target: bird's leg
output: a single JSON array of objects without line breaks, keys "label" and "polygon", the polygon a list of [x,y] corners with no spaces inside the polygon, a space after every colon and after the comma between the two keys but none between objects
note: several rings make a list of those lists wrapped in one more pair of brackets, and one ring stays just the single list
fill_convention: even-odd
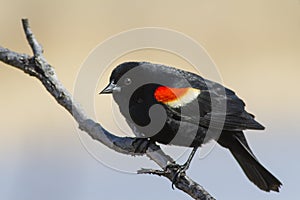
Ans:
[{"label": "bird's leg", "polygon": [[172,187],[174,190],[174,182],[175,184],[178,178],[181,174],[185,173],[185,172],[189,167],[192,160],[198,148],[199,147],[194,147],[187,160],[183,165],[177,165],[172,164],[172,163],[167,166],[166,169],[169,168],[174,168],[174,167],[178,168],[173,178],[172,183]]},{"label": "bird's leg", "polygon": [[183,167],[184,165],[184,169],[183,170],[185,171],[189,168],[191,161],[193,158],[198,148],[199,147],[194,147],[191,153],[188,158],[188,160],[184,163]]}]

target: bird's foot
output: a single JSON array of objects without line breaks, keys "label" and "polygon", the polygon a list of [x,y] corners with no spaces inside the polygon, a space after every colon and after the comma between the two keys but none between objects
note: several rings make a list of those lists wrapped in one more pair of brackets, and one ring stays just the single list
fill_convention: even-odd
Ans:
[{"label": "bird's foot", "polygon": [[170,163],[165,167],[165,171],[175,171],[175,172],[172,179],[172,188],[174,191],[174,184],[177,183],[179,177],[185,175],[186,170],[189,168],[189,164],[187,163],[186,163],[182,165],[181,165],[174,163]]},{"label": "bird's foot", "polygon": [[135,138],[135,141],[133,143],[134,148],[135,148],[134,152],[137,153],[142,153],[140,154],[146,153],[146,151],[150,145],[151,143],[151,141],[147,138]]}]

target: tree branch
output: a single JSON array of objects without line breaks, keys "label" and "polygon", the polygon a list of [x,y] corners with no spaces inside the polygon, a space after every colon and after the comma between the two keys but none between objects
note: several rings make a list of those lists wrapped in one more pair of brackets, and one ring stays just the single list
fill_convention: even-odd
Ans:
[{"label": "tree branch", "polygon": [[[153,174],[163,176],[172,181],[177,169],[171,169],[165,170],[167,165],[171,162],[175,163],[172,158],[164,153],[159,146],[146,139],[126,137],[119,137],[104,129],[100,124],[95,122],[87,116],[82,108],[74,101],[72,96],[60,82],[55,73],[54,69],[46,60],[43,55],[43,49],[36,39],[29,25],[28,19],[22,19],[23,28],[28,42],[33,52],[33,56],[14,52],[6,48],[0,47],[0,59],[2,62],[19,69],[26,73],[39,79],[47,90],[55,99],[63,107],[71,114],[78,124],[80,129],[84,131],[94,139],[100,142],[110,148],[120,153],[131,155],[133,156],[146,154],[149,158],[159,165],[164,171],[156,170],[148,170],[143,169],[137,172],[139,173],[145,174]],[[185,192],[195,199],[208,200],[214,199],[206,190],[187,176],[182,174],[174,185],[179,189]]]}]

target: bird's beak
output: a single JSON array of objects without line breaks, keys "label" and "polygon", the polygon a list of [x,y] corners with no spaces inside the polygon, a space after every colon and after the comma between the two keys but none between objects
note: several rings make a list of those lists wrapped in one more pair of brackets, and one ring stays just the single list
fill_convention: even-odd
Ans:
[{"label": "bird's beak", "polygon": [[111,82],[112,83],[108,83],[110,84],[104,88],[99,94],[110,94],[115,90],[116,86],[116,85]]}]

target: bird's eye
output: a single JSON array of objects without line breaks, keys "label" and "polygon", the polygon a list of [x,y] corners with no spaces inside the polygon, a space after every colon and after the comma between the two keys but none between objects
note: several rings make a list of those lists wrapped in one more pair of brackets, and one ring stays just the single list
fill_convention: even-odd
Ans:
[{"label": "bird's eye", "polygon": [[132,81],[130,78],[125,78],[124,81],[125,86],[126,85],[130,85]]}]

